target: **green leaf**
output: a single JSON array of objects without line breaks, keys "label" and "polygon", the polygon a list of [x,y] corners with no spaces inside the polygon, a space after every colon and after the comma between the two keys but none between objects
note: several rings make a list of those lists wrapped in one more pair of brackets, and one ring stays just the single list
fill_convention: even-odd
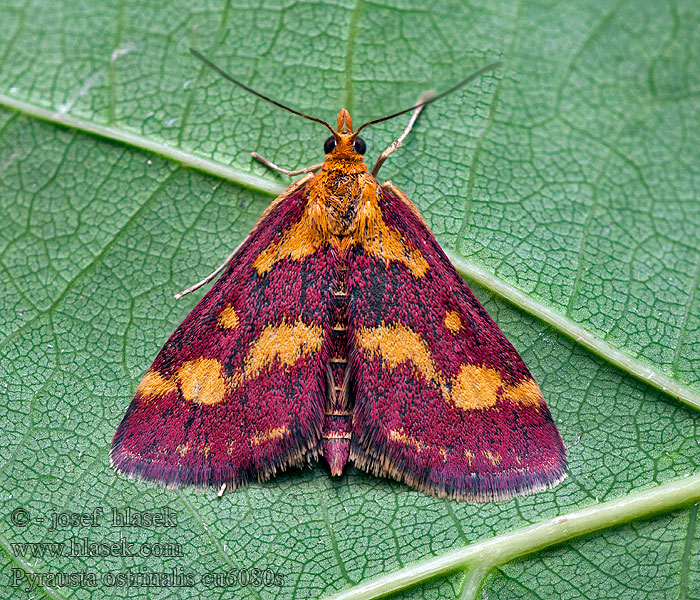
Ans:
[{"label": "green leaf", "polygon": [[[565,2],[546,7],[539,4],[415,2],[242,6],[226,1],[193,8],[189,3],[4,2],[0,35],[0,353],[0,536],[3,597],[316,598],[340,592],[344,598],[370,598],[411,585],[396,598],[700,598],[700,543],[696,527],[700,480],[697,414],[700,403],[700,201],[700,46],[697,3]],[[207,274],[235,247],[286,180],[250,160],[251,150],[292,169],[320,160],[325,129],[272,107],[217,78],[188,54],[194,45],[239,79],[264,93],[331,122],[343,103],[358,123],[408,106],[427,88],[441,90],[494,59],[506,66],[426,109],[405,145],[381,169],[416,203],[485,306],[524,357],[548,400],[570,454],[569,478],[554,490],[503,503],[479,505],[442,501],[352,469],[335,480],[319,465],[217,499],[214,491],[170,490],[116,476],[109,467],[110,439],[155,352],[202,294],[176,302],[171,296]],[[51,542],[77,543],[84,538],[97,542],[134,543],[139,556],[36,556],[16,544]],[[282,585],[210,586],[205,574],[257,568],[282,574]],[[176,527],[118,527],[111,524],[111,510],[173,510]],[[396,136],[405,122],[397,119],[366,130],[370,160]],[[53,514],[90,512],[104,509],[95,526],[68,523],[50,531]],[[146,585],[143,572],[171,574],[161,586]],[[51,573],[82,573],[83,581],[51,579]],[[112,576],[131,572],[128,589]]]}]

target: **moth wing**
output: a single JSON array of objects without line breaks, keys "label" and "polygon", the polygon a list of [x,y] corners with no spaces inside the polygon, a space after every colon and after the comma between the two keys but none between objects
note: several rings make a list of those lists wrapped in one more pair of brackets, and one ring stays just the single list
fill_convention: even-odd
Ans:
[{"label": "moth wing", "polygon": [[188,484],[238,487],[251,480],[265,480],[278,471],[319,455],[325,388],[324,372],[329,352],[329,292],[334,267],[329,249],[306,246],[302,256],[289,257],[290,235],[304,235],[305,186],[281,196],[261,218],[226,271],[171,336],[138,387],[136,394],[114,437],[110,460],[118,471],[172,485]]},{"label": "moth wing", "polygon": [[431,494],[472,501],[502,500],[555,485],[565,477],[566,455],[562,440],[539,389],[519,355],[458,274],[413,205],[401,191],[381,189],[380,209],[383,221],[375,229],[375,239],[352,246],[348,268],[348,338],[352,387],[355,398],[350,456],[357,466],[376,475],[391,477]]}]

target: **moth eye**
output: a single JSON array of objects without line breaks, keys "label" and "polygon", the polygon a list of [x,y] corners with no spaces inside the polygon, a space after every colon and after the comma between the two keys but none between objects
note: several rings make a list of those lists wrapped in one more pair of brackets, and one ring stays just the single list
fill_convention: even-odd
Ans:
[{"label": "moth eye", "polygon": [[358,153],[362,155],[364,155],[366,151],[366,145],[365,141],[361,138],[357,137],[354,141],[353,144],[354,150]]},{"label": "moth eye", "polygon": [[335,149],[336,145],[336,141],[334,136],[331,136],[325,141],[324,146],[324,152],[327,154],[331,152]]}]

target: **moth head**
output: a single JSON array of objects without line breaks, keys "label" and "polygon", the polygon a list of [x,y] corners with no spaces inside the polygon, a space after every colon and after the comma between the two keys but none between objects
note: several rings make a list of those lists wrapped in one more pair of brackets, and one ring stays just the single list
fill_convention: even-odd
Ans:
[{"label": "moth head", "polygon": [[324,144],[324,151],[326,155],[326,160],[337,159],[347,161],[355,161],[360,162],[363,160],[362,156],[366,151],[366,145],[363,139],[357,136],[357,132],[353,132],[352,120],[348,111],[344,107],[339,113],[337,119],[337,130],[332,132],[334,134],[327,138]]},{"label": "moth head", "polygon": [[252,89],[225,72],[214,64],[195,49],[190,48],[191,53],[209,67],[226,79],[252,94],[268,102],[293,114],[318,123],[325,126],[333,134],[325,141],[324,150],[326,154],[326,162],[339,161],[350,167],[349,163],[362,163],[366,147],[365,141],[358,137],[358,133],[364,128],[396,117],[423,107],[453,92],[486,72],[501,66],[501,61],[483,67],[449,89],[437,95],[425,94],[418,103],[411,107],[365,123],[353,132],[352,120],[348,111],[344,107],[338,115],[337,130],[333,129],[331,125],[323,120],[300,112],[266,96]]}]

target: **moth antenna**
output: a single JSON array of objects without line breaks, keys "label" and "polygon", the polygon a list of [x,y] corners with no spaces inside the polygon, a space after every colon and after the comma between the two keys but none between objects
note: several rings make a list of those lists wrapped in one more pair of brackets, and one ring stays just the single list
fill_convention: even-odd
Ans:
[{"label": "moth antenna", "polygon": [[326,122],[320,119],[300,112],[270,98],[254,90],[241,82],[237,80],[217,66],[194,48],[189,48],[191,54],[197,58],[217,73],[226,79],[250,93],[276,106],[294,114],[310,120],[324,125],[335,135],[333,128]]},{"label": "moth antenna", "polygon": [[441,93],[411,107],[378,119],[367,122],[360,126],[354,133],[355,137],[365,127],[379,123],[388,120],[432,103],[453,92],[489,71],[493,70],[502,66],[503,62],[499,61],[482,68],[473,73],[466,78],[447,90]]}]

